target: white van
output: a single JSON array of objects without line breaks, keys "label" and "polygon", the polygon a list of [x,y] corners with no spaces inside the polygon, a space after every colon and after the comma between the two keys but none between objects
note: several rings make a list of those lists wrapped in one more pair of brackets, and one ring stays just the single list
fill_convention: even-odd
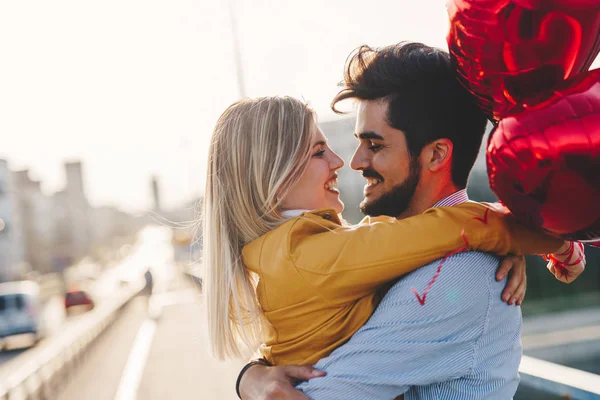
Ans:
[{"label": "white van", "polygon": [[41,307],[39,296],[40,289],[37,283],[30,281],[18,281],[10,282],[0,283],[0,339],[4,339],[11,336],[25,334],[33,334],[35,342],[42,338]]}]

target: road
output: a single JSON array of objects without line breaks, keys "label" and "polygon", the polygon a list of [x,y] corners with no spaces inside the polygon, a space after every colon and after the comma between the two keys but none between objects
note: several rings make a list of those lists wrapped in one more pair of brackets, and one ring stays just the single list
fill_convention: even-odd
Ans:
[{"label": "road", "polygon": [[[70,375],[53,389],[53,399],[62,400],[80,399],[93,400],[236,399],[234,384],[238,373],[244,362],[217,362],[208,353],[206,322],[203,317],[201,290],[175,266],[171,241],[171,230],[164,227],[150,227],[140,232],[137,242],[130,254],[120,265],[105,272],[102,277],[89,288],[99,309],[103,303],[109,304],[127,287],[142,287],[144,273],[151,269],[154,279],[154,289],[152,297],[141,295],[131,300],[119,313],[118,317],[94,343],[76,368],[70,369]],[[7,375],[36,356],[40,351],[51,347],[61,335],[79,322],[86,324],[97,310],[66,318],[50,311],[56,329],[32,350],[12,350],[0,352],[0,371]],[[61,298],[53,308],[65,312]]]},{"label": "road", "polygon": [[236,399],[234,383],[243,362],[217,362],[207,352],[206,324],[203,319],[202,298],[199,290],[182,274],[175,272],[157,295],[150,302],[150,310],[146,296],[136,297],[122,312],[121,316],[103,335],[90,351],[85,361],[69,379],[57,399],[62,400],[104,400],[108,399],[121,400],[138,399],[142,400],[185,399]]}]

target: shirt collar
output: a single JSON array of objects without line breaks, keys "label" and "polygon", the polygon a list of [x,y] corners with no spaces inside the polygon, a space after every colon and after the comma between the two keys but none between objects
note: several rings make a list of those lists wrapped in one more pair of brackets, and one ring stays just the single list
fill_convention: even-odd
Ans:
[{"label": "shirt collar", "polygon": [[469,200],[466,189],[461,189],[446,197],[440,200],[432,206],[435,207],[439,207],[454,206],[463,203],[468,202]]},{"label": "shirt collar", "polygon": [[281,216],[286,219],[294,218],[295,217],[299,216],[303,213],[308,212],[310,212],[310,210],[305,210],[297,209],[295,210],[284,210],[280,212]]}]

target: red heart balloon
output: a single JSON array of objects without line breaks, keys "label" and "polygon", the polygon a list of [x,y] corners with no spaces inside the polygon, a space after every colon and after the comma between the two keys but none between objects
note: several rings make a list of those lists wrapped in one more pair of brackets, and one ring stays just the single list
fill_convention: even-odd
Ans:
[{"label": "red heart balloon", "polygon": [[516,217],[525,223],[566,239],[593,242],[600,240],[600,70],[593,70],[563,84],[564,89],[556,90],[551,98],[537,105],[517,110],[501,120],[490,139],[487,150],[487,165],[491,188]]},{"label": "red heart balloon", "polygon": [[459,78],[465,87],[475,96],[480,107],[492,118],[498,120],[519,104],[534,105],[549,98],[558,84],[588,70],[600,50],[600,0],[448,0],[450,29],[447,39],[450,53],[456,64]]}]

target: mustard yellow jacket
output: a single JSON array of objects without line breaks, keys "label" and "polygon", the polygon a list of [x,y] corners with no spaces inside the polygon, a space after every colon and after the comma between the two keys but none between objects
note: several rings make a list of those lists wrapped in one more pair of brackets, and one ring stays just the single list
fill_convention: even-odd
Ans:
[{"label": "mustard yellow jacket", "polygon": [[320,210],[306,213],[288,220],[275,229],[243,247],[243,261],[247,268],[258,275],[257,295],[263,312],[270,325],[261,353],[273,364],[311,364],[326,356],[349,339],[368,319],[378,304],[388,283],[465,245],[462,234],[466,237],[469,249],[491,252],[501,255],[509,253],[519,255],[555,252],[562,244],[562,240],[532,231],[495,212],[486,212],[486,205],[471,202],[451,207],[430,208],[424,214],[400,220],[389,217],[366,218],[360,225],[343,226],[333,210]]}]

